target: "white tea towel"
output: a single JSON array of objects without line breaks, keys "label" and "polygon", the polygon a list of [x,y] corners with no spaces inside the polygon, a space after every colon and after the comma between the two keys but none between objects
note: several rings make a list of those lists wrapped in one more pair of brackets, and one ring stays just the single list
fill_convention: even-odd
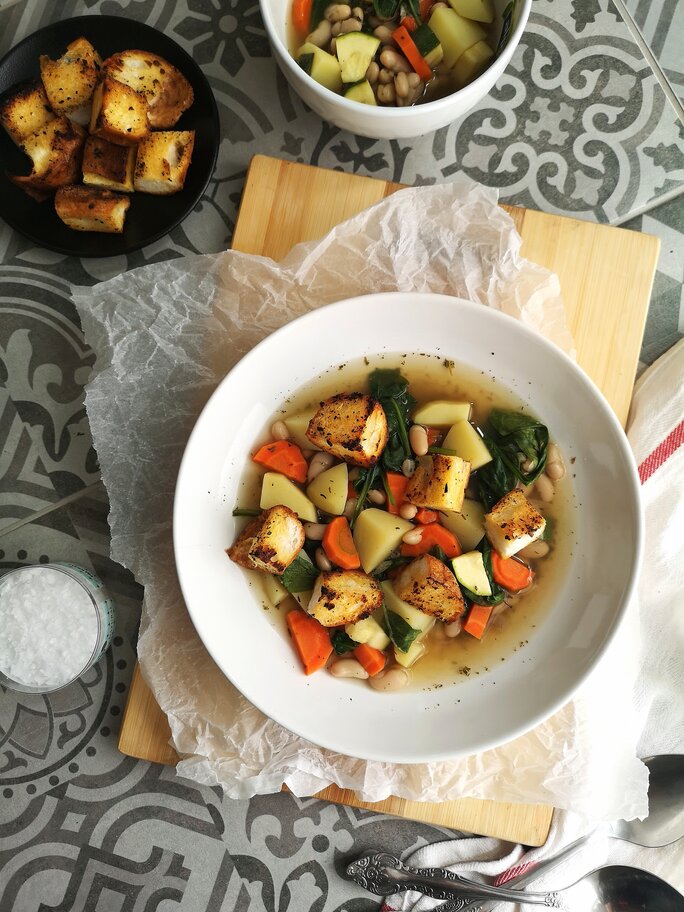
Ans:
[{"label": "white tea towel", "polygon": [[[646,371],[636,385],[628,425],[628,435],[639,469],[645,515],[645,558],[638,591],[638,610],[642,645],[640,667],[633,696],[635,707],[641,722],[640,756],[684,752],[684,562],[680,553],[684,535],[684,343],[683,339]],[[605,825],[594,829],[595,824],[570,812],[556,812],[546,844],[525,853],[522,847],[496,840],[475,838],[449,840],[425,846],[405,860],[413,867],[447,867],[450,871],[502,884],[511,878],[531,870],[536,862],[554,855],[581,836],[593,830],[592,838],[564,861],[527,885],[526,890],[544,890],[566,886],[604,862],[629,864],[655,873],[684,893],[684,838],[670,847],[646,849],[611,838]],[[414,892],[388,898],[382,908],[388,912],[423,912],[434,909],[439,903]]]}]

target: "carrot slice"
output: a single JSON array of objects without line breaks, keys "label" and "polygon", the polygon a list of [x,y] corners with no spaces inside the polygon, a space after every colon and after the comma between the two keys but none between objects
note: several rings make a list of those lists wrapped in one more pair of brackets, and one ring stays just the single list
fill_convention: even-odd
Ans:
[{"label": "carrot slice", "polygon": [[400,550],[401,556],[411,556],[416,557],[429,552],[435,546],[441,547],[447,557],[452,558],[460,555],[462,550],[456,536],[437,522],[424,525],[419,525],[415,527],[422,532],[421,541],[413,546],[402,542]]},{"label": "carrot slice", "polygon": [[521,561],[513,557],[509,558],[503,558],[493,549],[491,554],[492,564],[492,571],[495,582],[505,589],[511,592],[516,592],[528,587],[534,578],[534,573],[531,568]]},{"label": "carrot slice", "polygon": [[343,569],[351,570],[358,569],[361,565],[359,556],[353,541],[348,520],[343,516],[338,516],[327,525],[323,536],[322,545],[325,552],[330,561]]},{"label": "carrot slice", "polygon": [[399,24],[406,28],[409,33],[413,32],[417,29],[417,25],[416,21],[413,16],[408,15],[402,18]]},{"label": "carrot slice", "polygon": [[406,28],[400,24],[392,33],[392,37],[416,73],[425,81],[429,81],[432,77],[433,73],[430,67],[420,53],[417,47]]},{"label": "carrot slice", "polygon": [[366,644],[360,644],[354,650],[354,655],[366,671],[371,678],[383,669],[386,663],[386,657],[383,652]]},{"label": "carrot slice", "polygon": [[438,512],[425,508],[418,508],[415,519],[420,524],[427,525],[438,521]]},{"label": "carrot slice", "polygon": [[305,674],[309,675],[323,667],[326,663],[333,650],[328,631],[320,623],[301,609],[294,609],[286,614],[286,621],[296,649],[304,667]]},{"label": "carrot slice", "polygon": [[401,473],[391,472],[387,472],[385,476],[394,501],[393,505],[388,498],[387,503],[387,508],[388,512],[394,515],[398,515],[399,509],[404,501],[404,495],[409,479]]},{"label": "carrot slice", "polygon": [[463,626],[463,630],[480,640],[485,631],[493,610],[493,606],[485,606],[473,604],[470,610],[467,618]]},{"label": "carrot slice", "polygon": [[306,482],[308,466],[300,448],[296,445],[286,440],[279,440],[261,447],[252,457],[253,461],[273,471],[279,472],[294,481],[302,483]]},{"label": "carrot slice", "polygon": [[300,37],[306,37],[310,30],[310,24],[312,12],[313,0],[294,0],[292,11],[292,18],[294,27]]}]

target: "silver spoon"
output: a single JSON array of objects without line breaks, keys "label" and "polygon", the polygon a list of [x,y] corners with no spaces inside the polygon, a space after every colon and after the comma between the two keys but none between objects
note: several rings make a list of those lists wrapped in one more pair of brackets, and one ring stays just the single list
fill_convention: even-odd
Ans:
[{"label": "silver spoon", "polygon": [[573,884],[560,890],[544,893],[524,892],[486,885],[440,869],[413,869],[388,853],[378,853],[361,857],[346,868],[348,876],[369,892],[385,896],[413,889],[435,899],[451,900],[440,907],[440,912],[459,912],[469,906],[472,900],[497,898],[501,901],[540,905],[570,912],[604,912],[619,910],[623,912],[684,912],[684,897],[667,883],[651,873],[622,865],[608,865],[590,872]]},{"label": "silver spoon", "polygon": [[[642,760],[649,770],[649,815],[644,820],[620,821],[613,822],[604,832],[607,836],[641,846],[654,848],[667,846],[684,837],[684,754],[651,756]],[[593,837],[598,830],[593,830],[568,845],[555,855],[534,864],[523,873],[506,881],[507,886],[521,888],[534,881],[544,872],[550,870],[568,858]],[[494,904],[477,907],[482,912],[494,908]]]}]

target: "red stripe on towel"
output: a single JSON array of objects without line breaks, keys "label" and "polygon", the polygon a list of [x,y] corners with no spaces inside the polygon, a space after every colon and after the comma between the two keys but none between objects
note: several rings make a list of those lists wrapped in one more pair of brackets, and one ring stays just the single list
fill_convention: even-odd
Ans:
[{"label": "red stripe on towel", "polygon": [[513,866],[501,874],[495,879],[494,884],[496,886],[500,886],[504,884],[514,877],[525,873],[529,870],[535,867],[535,862],[524,862],[524,863]]},{"label": "red stripe on towel", "polygon": [[673,430],[660,444],[640,465],[638,469],[640,479],[642,484],[646,482],[676,451],[680,447],[684,444],[684,421],[681,421]]}]

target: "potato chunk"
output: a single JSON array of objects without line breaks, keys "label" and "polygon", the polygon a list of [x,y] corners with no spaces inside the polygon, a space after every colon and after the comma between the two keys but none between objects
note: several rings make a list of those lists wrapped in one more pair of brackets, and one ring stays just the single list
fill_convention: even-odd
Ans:
[{"label": "potato chunk", "polygon": [[232,547],[226,551],[231,560],[246,568],[260,570],[272,574],[280,575],[290,565],[302,548],[305,540],[303,525],[293,511],[282,505],[277,505],[263,512],[249,523],[238,537]]},{"label": "potato chunk", "polygon": [[462,506],[470,472],[470,463],[458,457],[436,454],[421,457],[414,473],[408,483],[405,493],[405,500],[417,506],[427,507],[436,510],[447,510],[459,512]]},{"label": "potato chunk", "polygon": [[372,466],[381,455],[387,442],[388,432],[386,417],[383,408],[374,397],[361,393],[341,393],[322,402],[310,422],[306,434],[307,438],[317,447],[346,461],[364,467]]},{"label": "potato chunk", "polygon": [[465,612],[465,604],[461,591],[453,574],[441,561],[430,555],[423,555],[404,567],[394,580],[393,588],[396,596],[415,608],[448,623],[460,617]]},{"label": "potato chunk", "polygon": [[547,520],[529,503],[522,491],[515,489],[500,499],[485,516],[485,529],[488,539],[502,558],[509,558],[543,535]]},{"label": "potato chunk", "polygon": [[333,627],[352,624],[369,616],[382,605],[383,597],[379,583],[374,578],[359,570],[335,570],[321,573],[317,579],[307,610],[314,617],[325,627]]}]

